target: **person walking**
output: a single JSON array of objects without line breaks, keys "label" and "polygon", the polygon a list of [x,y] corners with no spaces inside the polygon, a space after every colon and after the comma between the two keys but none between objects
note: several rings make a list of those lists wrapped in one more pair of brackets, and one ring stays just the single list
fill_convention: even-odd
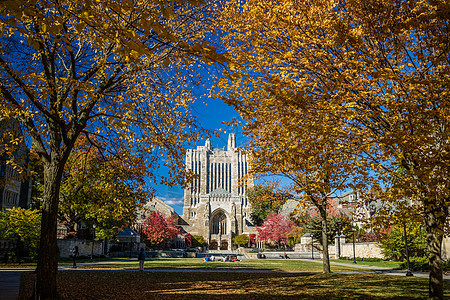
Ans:
[{"label": "person walking", "polygon": [[79,255],[79,253],[78,246],[75,246],[72,250],[72,255],[71,255],[73,259],[73,268],[77,268],[76,261],[76,260]]},{"label": "person walking", "polygon": [[144,248],[141,248],[139,254],[138,258],[139,262],[139,271],[144,271],[145,254]]}]

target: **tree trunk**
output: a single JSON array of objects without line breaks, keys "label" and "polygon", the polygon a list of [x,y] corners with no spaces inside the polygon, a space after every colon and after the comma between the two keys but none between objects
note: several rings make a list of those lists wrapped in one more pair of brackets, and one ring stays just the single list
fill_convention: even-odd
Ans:
[{"label": "tree trunk", "polygon": [[44,165],[44,187],[42,213],[41,229],[41,233],[39,251],[39,256],[36,273],[37,272],[35,295],[35,299],[57,299],[57,289],[56,280],[58,264],[57,259],[57,254],[58,250],[56,242],[57,222],[57,217],[60,185],[62,176],[62,170],[61,163],[53,161]]},{"label": "tree trunk", "polygon": [[[443,204],[446,202],[430,203],[424,202],[425,211],[425,219],[427,235],[427,246],[429,254],[429,263],[430,267],[429,282],[429,299],[444,299],[443,290],[443,272],[441,254],[442,241],[444,236],[443,231],[446,218],[448,214],[448,209]],[[427,208],[433,207],[433,209],[426,210]],[[440,206],[439,203],[442,203]]]},{"label": "tree trunk", "polygon": [[327,220],[326,209],[323,213],[322,209],[320,212],[321,216],[322,232],[322,236],[323,256],[323,272],[325,273],[329,273],[331,272],[328,248],[327,225]]}]

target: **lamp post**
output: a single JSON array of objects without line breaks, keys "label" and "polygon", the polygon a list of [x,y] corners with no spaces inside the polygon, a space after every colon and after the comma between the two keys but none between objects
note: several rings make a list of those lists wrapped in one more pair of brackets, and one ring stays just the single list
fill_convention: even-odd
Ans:
[{"label": "lamp post", "polygon": [[355,226],[354,223],[352,227],[353,229],[353,264],[356,264],[355,246]]},{"label": "lamp post", "polygon": [[314,251],[313,244],[313,238],[314,236],[312,232],[311,234],[311,259],[314,259],[314,254],[313,249]]},{"label": "lamp post", "polygon": [[404,227],[404,233],[405,243],[405,247],[407,263],[407,269],[406,276],[414,276],[410,269],[410,265],[408,249],[407,236],[406,227],[406,223],[407,222],[403,223]]},{"label": "lamp post", "polygon": [[91,249],[91,253],[90,262],[93,262],[93,250],[94,246],[95,234],[95,230],[96,226],[97,225],[93,224],[93,236]]},{"label": "lamp post", "polygon": [[340,259],[341,254],[340,241],[340,236],[339,231],[336,232],[336,236],[335,240],[337,241],[336,245],[337,243],[337,251],[338,255],[337,259]]},{"label": "lamp post", "polygon": [[129,257],[130,259],[132,255],[133,239],[133,231],[131,231],[130,236],[131,236],[130,241]]}]

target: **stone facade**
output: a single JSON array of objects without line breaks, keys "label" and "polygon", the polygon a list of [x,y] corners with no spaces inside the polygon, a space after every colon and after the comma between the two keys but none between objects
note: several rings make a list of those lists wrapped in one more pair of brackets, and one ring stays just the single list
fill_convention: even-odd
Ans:
[{"label": "stone facade", "polygon": [[148,216],[149,216],[151,212],[156,211],[160,212],[165,218],[170,217],[170,216],[175,214],[176,216],[176,213],[173,208],[158,198],[155,197],[150,200],[141,208],[136,211],[136,219],[134,227],[135,230],[139,232],[142,228],[143,224]]},{"label": "stone facade", "polygon": [[195,149],[188,149],[186,155],[186,167],[197,175],[192,184],[186,187],[184,193],[184,204],[182,218],[187,225],[183,225],[184,230],[193,235],[201,235],[208,243],[210,249],[231,249],[233,236],[243,234],[252,234],[256,232],[255,228],[250,220],[251,207],[246,195],[247,188],[253,186],[253,182],[250,178],[243,182],[244,176],[248,174],[248,167],[246,154],[242,153],[236,146],[236,139],[235,134],[231,133],[228,138],[227,149],[219,148],[213,148],[209,139],[206,140],[205,146],[199,146]]},{"label": "stone facade", "polygon": [[[29,159],[28,155],[29,151],[23,139],[23,134],[19,122],[13,119],[9,120],[0,120],[0,210],[8,209],[16,207],[29,208],[31,196],[31,179],[26,179],[20,175],[16,167],[7,162],[12,159],[18,167],[19,165],[23,172],[27,171]],[[11,147],[11,137],[19,141],[14,148],[16,149],[11,153],[13,157],[9,157],[5,152],[5,145]]]}]

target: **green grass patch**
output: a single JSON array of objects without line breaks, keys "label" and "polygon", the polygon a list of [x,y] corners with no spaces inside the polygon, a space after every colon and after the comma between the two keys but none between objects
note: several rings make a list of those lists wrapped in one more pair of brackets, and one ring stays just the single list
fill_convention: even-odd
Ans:
[{"label": "green grass patch", "polygon": [[[400,265],[401,265],[402,262],[392,261],[357,261],[357,265],[362,265],[378,267],[385,268],[397,269],[401,269]],[[334,259],[330,259],[331,262],[343,263],[352,264],[353,260]]]},{"label": "green grass patch", "polygon": [[[355,274],[348,275],[340,274],[305,273],[299,274],[265,273],[221,272],[149,272],[127,271],[96,271],[83,270],[79,271],[59,271],[58,276],[58,292],[61,299],[219,299],[337,299],[346,298],[369,299],[408,299],[427,298],[428,292],[428,279],[414,277]],[[21,290],[19,299],[26,299],[31,296],[35,273],[26,273],[22,275]],[[444,282],[445,297],[450,297],[450,282]]]},{"label": "green grass patch", "polygon": [[[144,265],[146,269],[219,269],[217,270],[230,269],[249,269],[266,270],[289,271],[323,271],[322,263],[313,262],[298,260],[273,260],[269,259],[261,260],[255,260],[247,259],[237,262],[222,262],[218,261],[212,262],[205,262],[201,259],[188,258],[184,259],[180,258],[160,258],[146,260]],[[108,263],[82,266],[79,268],[100,269],[120,269],[124,270],[129,269],[138,269],[138,261],[123,261],[121,262],[112,262]],[[361,271],[361,269],[357,269],[352,267],[333,265],[331,267],[333,271]]]}]

